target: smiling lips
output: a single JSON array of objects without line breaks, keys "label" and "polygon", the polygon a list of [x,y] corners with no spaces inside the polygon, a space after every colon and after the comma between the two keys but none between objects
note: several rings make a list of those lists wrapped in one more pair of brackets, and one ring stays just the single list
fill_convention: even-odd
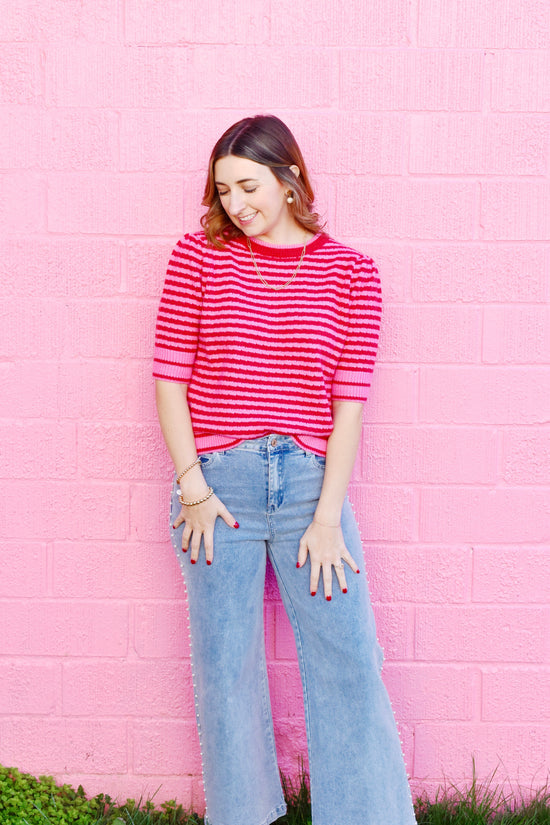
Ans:
[{"label": "smiling lips", "polygon": [[247,215],[241,216],[238,217],[239,222],[242,224],[248,224],[254,219],[257,214],[257,211]]}]

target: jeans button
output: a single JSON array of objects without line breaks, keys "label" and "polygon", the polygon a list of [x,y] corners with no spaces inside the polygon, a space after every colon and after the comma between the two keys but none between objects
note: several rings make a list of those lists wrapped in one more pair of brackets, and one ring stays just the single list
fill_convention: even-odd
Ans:
[{"label": "jeans button", "polygon": [[271,441],[271,446],[273,447],[277,446],[277,439],[275,438],[274,437]]}]

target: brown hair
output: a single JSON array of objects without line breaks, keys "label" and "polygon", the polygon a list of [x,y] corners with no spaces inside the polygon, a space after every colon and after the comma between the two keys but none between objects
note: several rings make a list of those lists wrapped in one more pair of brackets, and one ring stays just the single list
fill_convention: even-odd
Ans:
[{"label": "brown hair", "polygon": [[[309,231],[316,233],[322,229],[319,215],[313,211],[314,194],[300,148],[288,127],[278,118],[272,115],[259,115],[238,121],[222,135],[215,145],[210,156],[207,180],[202,203],[208,210],[200,219],[208,240],[218,248],[222,248],[227,241],[243,235],[240,229],[233,224],[222,206],[214,179],[214,167],[218,160],[229,155],[246,158],[269,167],[277,179],[294,192],[294,201],[288,207],[295,221]],[[301,170],[298,178],[290,168],[294,164]]]}]

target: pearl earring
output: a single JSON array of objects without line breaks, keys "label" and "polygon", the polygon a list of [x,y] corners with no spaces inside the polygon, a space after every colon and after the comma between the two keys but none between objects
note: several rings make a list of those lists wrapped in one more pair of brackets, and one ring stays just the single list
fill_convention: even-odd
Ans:
[{"label": "pearl earring", "polygon": [[287,198],[286,199],[288,204],[292,204],[294,201],[294,193],[293,191],[289,191],[287,194]]}]

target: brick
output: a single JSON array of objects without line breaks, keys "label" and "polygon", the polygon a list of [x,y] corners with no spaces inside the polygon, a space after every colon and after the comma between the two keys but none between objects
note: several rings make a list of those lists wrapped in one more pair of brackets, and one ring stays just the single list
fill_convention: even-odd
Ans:
[{"label": "brick", "polygon": [[[76,542],[55,542],[53,546],[53,592],[56,597],[66,599],[163,599],[182,598],[184,588],[180,583],[180,570],[166,544],[160,545],[123,542],[80,541]],[[157,607],[151,604],[136,606],[137,613],[157,610],[171,616],[178,607],[164,601]],[[152,651],[141,655],[159,655]]]},{"label": "brick", "polygon": [[504,368],[486,366],[482,367],[423,367],[420,372],[419,419],[425,422],[467,424],[503,424],[524,425],[546,423],[550,418],[550,371],[546,368],[528,367],[518,368],[509,366]]},{"label": "brick", "polygon": [[334,0],[324,5],[322,14],[314,0],[307,0],[298,5],[289,0],[282,0],[271,20],[271,38],[273,42],[285,45],[291,42],[313,42],[320,46],[341,46],[345,47],[358,46],[365,48],[369,46],[405,46],[410,42],[408,37],[409,7],[405,0],[391,0],[382,7],[373,6],[370,14],[365,14],[365,9],[359,4],[353,3],[342,5]]},{"label": "brick", "polygon": [[207,5],[201,8],[200,14],[193,14],[177,0],[164,0],[161,15],[156,0],[128,0],[125,7],[125,38],[127,42],[168,44],[213,43],[229,44],[237,42],[249,43],[264,43],[268,41],[271,22],[267,14],[261,12],[261,6],[238,4],[230,3]]},{"label": "brick", "polygon": [[40,103],[42,99],[42,74],[39,49],[34,45],[8,43],[4,42],[0,54],[0,105],[13,104],[19,105]]},{"label": "brick", "polygon": [[[233,109],[244,110],[244,117],[253,110],[264,111],[286,109],[290,100],[300,101],[300,105],[306,109],[329,108],[337,105],[339,97],[339,53],[335,50],[319,50],[316,46],[300,45],[300,72],[289,71],[296,58],[295,48],[288,44],[284,47],[276,47],[259,45],[235,46],[230,45],[204,46],[192,50],[188,70],[193,81],[192,93],[187,99],[183,85],[178,94],[178,105],[185,99],[190,108],[202,108],[207,98],[210,108],[226,108],[229,100]],[[223,64],[223,72],[218,72],[212,84],[212,66]],[[169,108],[169,100],[163,103],[163,108]]]},{"label": "brick", "polygon": [[199,744],[195,721],[169,720],[155,719],[154,721],[134,722],[131,727],[131,734],[133,754],[133,772],[138,775],[163,774],[176,774],[181,775],[199,773],[201,764]]},{"label": "brick", "polygon": [[63,664],[63,713],[68,716],[111,716],[120,718],[129,716],[194,718],[193,692],[190,665],[184,666],[179,662],[159,661],[150,662],[114,661],[84,662],[68,662]]},{"label": "brick", "polygon": [[48,230],[52,232],[95,234],[112,234],[177,235],[181,225],[181,180],[176,175],[116,175],[105,173],[60,173],[52,177],[49,184],[48,211]]},{"label": "brick", "polygon": [[[547,51],[503,50],[488,56],[487,61],[490,83],[490,106],[492,111],[509,112],[550,112],[550,75],[548,71]],[[546,27],[538,25],[536,30],[541,33],[548,30],[548,21]],[[548,20],[547,11],[544,18]]]},{"label": "brick", "polygon": [[378,269],[382,283],[382,295],[384,304],[410,301],[411,258],[412,254],[410,248],[376,242],[372,242],[369,238],[357,237],[347,237],[345,243],[374,259]]},{"label": "brick", "polygon": [[154,424],[120,423],[104,423],[84,422],[79,425],[78,461],[79,465],[88,478],[109,479],[170,480],[173,472],[173,466],[163,447],[158,425]]},{"label": "brick", "polygon": [[452,428],[391,427],[376,425],[364,429],[362,449],[363,459],[363,477],[371,483],[485,483],[497,480],[497,441],[495,432],[479,428]]},{"label": "brick", "polygon": [[530,787],[533,778],[547,760],[547,735],[544,727],[529,725],[510,725],[422,723],[415,727],[415,753],[414,772],[417,777],[440,779],[442,775],[453,777],[454,785],[463,777],[467,785],[471,786],[472,762],[474,758],[476,775],[485,781],[491,778],[491,788],[497,782],[510,781],[509,765],[519,766],[517,780],[526,782]]},{"label": "brick", "polygon": [[295,718],[277,720],[275,727],[275,737],[278,765],[284,776],[294,781],[295,785],[299,786],[300,782],[299,778],[303,770],[308,771],[307,739],[304,719]]},{"label": "brick", "polygon": [[0,177],[0,223],[3,229],[3,234],[12,233],[32,233],[43,230],[45,224],[45,182],[36,175],[29,172],[25,173],[17,173],[3,173]]},{"label": "brick", "polygon": [[[136,776],[129,774],[120,774],[115,775],[79,773],[64,774],[57,773],[55,778],[58,784],[70,784],[74,789],[82,785],[88,798],[101,794],[108,794],[120,804],[123,800],[132,799],[145,801],[153,798],[158,809],[164,801],[177,800],[199,814],[200,810],[192,801],[192,797],[194,782],[194,776],[173,776],[158,774]],[[200,764],[198,770],[200,776]]]},{"label": "brick", "polygon": [[[64,353],[67,333],[67,309],[64,303],[52,300],[34,299],[5,299],[0,302],[0,319],[4,335],[3,356],[14,359],[29,358],[42,358],[46,359],[59,357]],[[44,318],[48,318],[48,324],[44,323]],[[21,334],[24,329],[25,335]]]},{"label": "brick", "polygon": [[274,723],[281,719],[294,718],[302,719],[304,715],[302,688],[299,669],[297,662],[268,662],[269,686]]},{"label": "brick", "polygon": [[464,362],[479,362],[481,354],[482,330],[482,313],[479,308],[467,307],[416,306],[388,305],[385,309],[380,340],[379,358],[384,362],[414,363],[443,362],[459,363]]},{"label": "brick", "polygon": [[394,602],[443,604],[462,603],[468,600],[471,574],[471,548],[434,545],[384,545],[368,544],[365,554],[372,598],[383,603]]},{"label": "brick", "polygon": [[282,604],[275,604],[274,609],[275,658],[279,660],[286,660],[297,661],[297,656],[292,627]]},{"label": "brick", "polygon": [[500,488],[496,489],[454,486],[446,488],[426,488],[421,491],[420,506],[420,539],[427,542],[449,541],[472,542],[536,543],[548,541],[550,518],[548,488]]},{"label": "brick", "polygon": [[133,296],[150,298],[158,301],[160,299],[170,255],[177,241],[177,237],[168,241],[164,240],[160,241],[152,240],[143,241],[139,240],[128,240],[126,247],[126,263],[128,274],[128,293]]},{"label": "brick", "polygon": [[170,537],[170,508],[171,504],[170,483],[158,484],[150,482],[146,484],[133,484],[131,489],[130,510],[130,534],[136,541],[166,543]]},{"label": "brick", "polygon": [[550,216],[547,207],[550,196],[550,186],[548,182],[535,179],[527,181],[486,181],[481,184],[481,222],[483,239],[500,240],[550,240]]},{"label": "brick", "polygon": [[413,367],[395,366],[380,364],[375,368],[368,400],[364,410],[364,420],[368,423],[381,423],[385,422],[406,423],[416,421],[418,405],[418,369]]},{"label": "brick", "polygon": [[51,775],[63,772],[84,772],[102,774],[127,772],[127,749],[126,723],[118,720],[99,720],[47,718],[43,719],[28,715],[23,718],[0,719],[0,764],[16,764],[21,770],[39,774]]},{"label": "brick", "polygon": [[408,605],[398,604],[383,604],[375,603],[373,607],[376,623],[378,641],[383,650],[385,662],[396,661],[405,661],[413,657],[414,645],[414,612]]},{"label": "brick", "polygon": [[205,129],[207,119],[212,122],[212,112],[199,113],[191,118],[185,111],[149,111],[140,109],[121,112],[121,169],[125,171],[186,172],[193,170],[205,174],[210,150],[223,130],[218,133]]},{"label": "brick", "polygon": [[549,124],[543,117],[510,115],[489,115],[482,118],[477,114],[462,114],[413,115],[411,122],[411,142],[409,171],[415,174],[450,175],[544,175],[546,170],[546,160],[549,138]]},{"label": "brick", "polygon": [[[158,428],[158,419],[155,400],[155,382],[152,376],[152,359],[135,360],[125,359],[125,398],[126,418],[143,422],[154,422]],[[165,448],[163,453],[167,455]]]},{"label": "brick", "polygon": [[358,49],[348,49],[342,54],[341,69],[341,90],[340,105],[346,109],[372,110],[437,111],[481,111],[482,101],[482,54],[473,51],[429,50],[369,50],[362,47]]},{"label": "brick", "polygon": [[0,363],[0,396],[2,400],[2,417],[35,417],[55,415],[57,411],[57,398],[52,396],[52,389],[57,379],[57,366],[55,362],[33,361],[23,361],[18,363],[12,362]]},{"label": "brick", "polygon": [[497,668],[482,670],[483,689],[482,720],[487,722],[514,723],[531,722],[539,724],[550,721],[550,673],[549,669],[517,668]]},{"label": "brick", "polygon": [[6,237],[0,241],[0,255],[2,270],[11,276],[2,284],[4,295],[20,296],[24,298],[34,295],[39,298],[52,297],[97,297],[118,295],[121,288],[121,257],[124,246],[119,242],[106,239],[33,238],[31,244],[28,238]]},{"label": "brick", "polygon": [[120,109],[135,108],[176,108],[189,98],[191,87],[191,67],[188,50],[169,46],[155,47],[141,47],[89,44],[85,50],[78,45],[46,47],[46,102],[51,107],[76,107]]},{"label": "brick", "polygon": [[7,166],[23,168],[38,168],[48,170],[99,170],[116,169],[118,165],[118,123],[115,113],[97,112],[86,110],[65,110],[45,111],[35,108],[8,109],[0,113],[0,150]]},{"label": "brick", "polygon": [[55,713],[58,698],[61,694],[60,667],[56,664],[41,662],[33,662],[13,661],[2,659],[0,663],[0,714],[7,716],[31,714],[32,715]]},{"label": "brick", "polygon": [[94,358],[99,357],[113,358],[128,357],[152,358],[154,338],[154,327],[158,306],[158,301],[143,302],[120,296],[116,300],[88,302],[71,302],[67,308],[68,319],[66,323],[71,342],[71,354]]},{"label": "brick", "polygon": [[68,539],[87,539],[112,540],[127,538],[129,524],[128,503],[129,493],[127,484],[103,484],[95,482],[70,482],[51,481],[41,487],[40,496],[30,501],[28,481],[13,481],[7,493],[0,499],[0,536],[9,538],[16,536],[22,539],[36,538],[39,542]]},{"label": "brick", "polygon": [[57,408],[60,416],[69,418],[104,419],[119,419],[123,417],[126,405],[130,403],[131,394],[136,392],[136,385],[131,383],[128,373],[128,362],[122,359],[109,361],[105,358],[99,359],[80,359],[72,361],[63,361],[58,364],[51,390],[57,394]]},{"label": "brick", "polygon": [[115,40],[117,35],[118,15],[114,12],[110,0],[69,0],[63,3],[38,3],[33,0],[19,0],[16,4],[7,5],[3,13],[2,24],[3,40],[48,42],[80,40],[86,42],[102,42],[108,40]]},{"label": "brick", "polygon": [[8,655],[67,656],[124,656],[128,648],[128,609],[124,603],[50,601],[30,602],[26,600],[0,602],[0,623],[3,639],[3,653]]},{"label": "brick", "polygon": [[355,175],[352,179],[337,179],[337,195],[339,207],[334,233],[344,232],[346,227],[352,226],[359,227],[361,232],[374,238],[451,240],[470,239],[475,236],[474,220],[478,210],[477,202],[478,196],[475,185],[469,181],[408,180],[404,182],[397,179],[378,180]]},{"label": "brick", "polygon": [[[189,625],[186,605],[183,600],[183,593],[182,598],[175,603],[165,602],[146,603],[135,608],[135,651],[142,658],[190,659],[190,648]],[[174,571],[174,583],[179,582],[175,577],[180,571]],[[185,589],[182,581],[181,590]]]},{"label": "brick", "polygon": [[460,662],[507,662],[542,663],[545,659],[548,616],[544,609],[532,607],[483,606],[416,606],[416,635],[415,656],[417,660]]},{"label": "brick", "polygon": [[547,604],[550,590],[550,556],[544,543],[539,547],[475,547],[473,557],[473,601],[489,603],[523,604]]},{"label": "brick", "polygon": [[[334,174],[344,175],[357,174],[384,175],[401,174],[403,160],[408,150],[408,127],[402,113],[376,113],[344,110],[315,112],[289,111],[283,117],[296,137],[303,153],[308,170],[322,170],[323,175]],[[347,135],[347,140],[342,142],[342,134]]]},{"label": "brick", "polygon": [[542,307],[511,307],[493,307],[485,307],[483,329],[483,360],[490,363],[514,363],[541,364],[550,362],[550,306]]},{"label": "brick", "polygon": [[390,664],[384,667],[384,680],[396,714],[400,720],[412,722],[418,720],[427,721],[472,721],[476,696],[476,673],[472,668],[452,666],[413,664]]},{"label": "brick", "polygon": [[354,508],[361,532],[365,540],[374,541],[408,541],[414,538],[416,515],[416,499],[414,491],[410,488],[405,487],[363,486],[353,486],[350,490],[350,500]]},{"label": "brick", "polygon": [[499,6],[499,15],[494,14],[494,9],[480,0],[423,0],[419,7],[418,26],[418,41],[420,46],[429,47],[517,49],[540,48],[550,45],[550,28],[545,0],[504,0]]},{"label": "brick", "polygon": [[[33,480],[51,478],[70,478],[76,476],[76,428],[74,424],[66,422],[58,422],[45,419],[28,421],[0,421],[0,441],[4,446],[0,474],[4,478],[20,479],[25,478]],[[39,445],[39,450],[29,451],[29,444]],[[37,459],[40,463],[40,470],[37,469]]]},{"label": "brick", "polygon": [[9,542],[7,541],[2,542],[2,549],[0,557],[0,597],[23,598],[36,598],[46,596],[48,587],[47,568],[47,545],[37,542],[28,543],[20,539]]},{"label": "brick", "polygon": [[506,482],[512,484],[548,484],[550,477],[550,427],[530,429],[516,428],[503,433],[503,477]]},{"label": "brick", "polygon": [[435,245],[414,247],[413,254],[412,296],[414,300],[424,302],[518,302],[543,303],[550,299],[550,280],[547,276],[550,266],[550,250],[538,245],[482,244],[467,245]]}]

